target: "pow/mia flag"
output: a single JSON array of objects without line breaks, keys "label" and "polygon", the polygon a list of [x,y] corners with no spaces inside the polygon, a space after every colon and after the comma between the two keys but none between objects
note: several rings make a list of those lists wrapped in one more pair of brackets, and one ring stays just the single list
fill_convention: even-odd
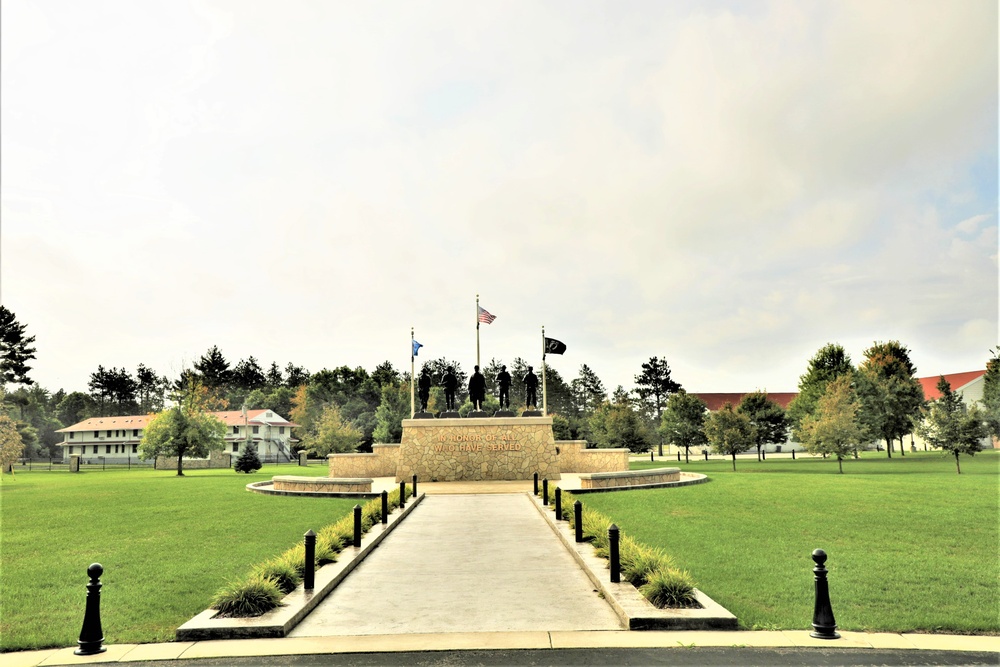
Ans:
[{"label": "pow/mia flag", "polygon": [[560,341],[555,339],[546,337],[544,340],[544,352],[548,354],[563,354],[566,350],[566,345]]}]

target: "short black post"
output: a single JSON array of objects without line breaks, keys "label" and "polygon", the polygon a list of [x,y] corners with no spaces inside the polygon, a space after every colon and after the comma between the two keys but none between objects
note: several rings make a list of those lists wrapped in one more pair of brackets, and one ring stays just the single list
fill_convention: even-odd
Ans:
[{"label": "short black post", "polygon": [[412,477],[412,492],[414,497],[416,497],[417,493],[417,476],[415,473]]},{"label": "short black post", "polygon": [[574,520],[575,542],[579,543],[583,543],[582,518],[582,503],[578,500],[574,502]]},{"label": "short black post", "polygon": [[400,504],[399,503],[400,509],[405,507],[406,490],[406,486],[405,481],[400,482],[399,490]]},{"label": "short black post", "polygon": [[761,451],[761,459],[762,461],[766,461],[766,451],[767,450],[763,449]]},{"label": "short black post", "polygon": [[836,623],[833,612],[828,588],[827,571],[824,565],[827,559],[827,555],[822,549],[817,549],[812,552],[812,558],[817,566],[813,569],[815,584],[815,605],[812,625],[814,630],[809,636],[821,639],[837,639],[841,636],[836,631]]},{"label": "short black post", "polygon": [[84,619],[78,642],[79,648],[73,652],[77,655],[93,655],[105,652],[107,648],[103,646],[103,633],[100,612],[100,593],[102,586],[100,582],[100,577],[103,573],[103,567],[98,563],[92,563],[87,571],[90,580],[87,586],[87,594]]},{"label": "short black post", "polygon": [[795,460],[796,458],[796,451],[794,450],[792,450],[792,459]]},{"label": "short black post", "polygon": [[303,584],[305,590],[314,590],[316,533],[310,529],[304,534],[305,560],[304,565]]},{"label": "short black post", "polygon": [[608,528],[609,548],[610,582],[615,583],[620,583],[620,565],[619,542],[619,529],[616,524],[612,523]]},{"label": "short black post", "polygon": [[705,461],[708,461],[708,452],[707,450],[703,450],[704,457]]},{"label": "short black post", "polygon": [[680,462],[681,460],[681,455],[679,451],[677,453],[677,461]]},{"label": "short black post", "polygon": [[383,490],[381,494],[381,505],[382,509],[381,514],[381,523],[386,525],[388,517],[388,491]]},{"label": "short black post", "polygon": [[555,515],[557,521],[561,521],[563,517],[562,516],[561,489],[560,487],[556,487],[554,494],[555,494]]},{"label": "short black post", "polygon": [[548,481],[546,477],[543,481],[543,505],[549,505],[549,500]]},{"label": "short black post", "polygon": [[357,503],[354,507],[354,523],[353,546],[356,547],[361,547],[362,519],[362,507]]},{"label": "short black post", "polygon": [[651,449],[650,451],[650,461],[653,462],[654,460],[654,453]]},{"label": "short black post", "polygon": [[537,496],[539,489],[538,483],[539,477],[536,471],[533,475],[533,494]]}]

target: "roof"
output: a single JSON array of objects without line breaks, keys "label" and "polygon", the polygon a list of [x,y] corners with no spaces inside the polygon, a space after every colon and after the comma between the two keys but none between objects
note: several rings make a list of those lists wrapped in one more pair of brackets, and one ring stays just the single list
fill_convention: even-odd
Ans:
[{"label": "roof", "polygon": [[[956,391],[963,388],[974,381],[985,375],[986,369],[981,370],[943,375],[949,383],[952,390]],[[938,375],[918,379],[923,389],[925,400],[937,400],[941,395],[937,388],[937,384],[942,376]]]},{"label": "roof", "polygon": [[[727,402],[734,406],[738,405],[745,395],[752,392],[709,393],[691,392],[707,404],[709,410],[714,411],[719,410]],[[798,394],[797,392],[777,392],[773,393],[765,391],[766,396],[786,410],[789,404]]]},{"label": "roof", "polygon": [[[144,429],[155,414],[142,415],[95,417],[77,423],[65,428],[57,430],[56,432],[75,432],[95,430],[124,429]],[[269,419],[263,416],[269,411],[265,409],[247,410],[246,423],[252,425],[266,425],[296,427],[300,426],[285,419],[272,411],[274,418]],[[228,426],[238,426],[244,424],[244,417],[241,410],[234,411],[220,411],[210,413]]]}]

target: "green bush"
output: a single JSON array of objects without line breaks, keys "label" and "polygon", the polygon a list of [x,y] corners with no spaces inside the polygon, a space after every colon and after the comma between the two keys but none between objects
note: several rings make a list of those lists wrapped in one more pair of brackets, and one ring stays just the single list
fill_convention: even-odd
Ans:
[{"label": "green bush", "polygon": [[283,596],[276,582],[271,578],[252,573],[248,579],[242,581],[232,582],[215,594],[211,607],[220,611],[220,615],[230,617],[247,617],[258,616],[280,605],[280,601]]},{"label": "green bush", "polygon": [[665,570],[674,566],[671,558],[659,549],[638,543],[630,536],[625,535],[620,539],[620,560],[622,577],[638,588],[644,585],[654,572]]},{"label": "green bush", "polygon": [[293,591],[301,581],[301,575],[286,559],[278,557],[265,562],[255,567],[251,575],[273,580],[283,594],[287,594]]},{"label": "green bush", "polygon": [[255,472],[261,468],[262,464],[257,453],[256,447],[250,442],[246,442],[243,451],[235,462],[234,469],[236,472],[249,473]]},{"label": "green bush", "polygon": [[694,593],[695,585],[689,574],[685,571],[681,571],[674,568],[667,568],[652,572],[644,585],[639,588],[639,592],[658,608],[671,607],[689,607],[697,605]]}]

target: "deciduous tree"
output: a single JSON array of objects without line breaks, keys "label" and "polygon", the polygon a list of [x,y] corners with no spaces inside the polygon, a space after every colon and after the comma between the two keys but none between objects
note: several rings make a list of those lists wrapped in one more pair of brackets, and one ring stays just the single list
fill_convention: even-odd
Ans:
[{"label": "deciduous tree", "polygon": [[723,455],[731,455],[733,470],[737,470],[735,456],[753,447],[757,437],[756,429],[751,422],[749,417],[736,411],[730,403],[725,403],[720,410],[710,413],[705,423],[705,432],[709,444],[714,451]]},{"label": "deciduous tree", "polygon": [[767,396],[766,392],[756,391],[744,395],[737,407],[737,412],[746,415],[755,427],[757,434],[754,445],[756,446],[758,461],[761,461],[761,449],[768,444],[778,444],[786,442],[788,431],[788,420],[783,408]]},{"label": "deciduous tree", "polygon": [[787,414],[792,430],[792,438],[801,443],[803,437],[800,430],[800,425],[804,417],[813,413],[829,382],[843,375],[851,375],[854,369],[850,357],[840,344],[830,343],[821,348],[808,363],[807,372],[801,376],[798,387],[799,393],[789,406]]},{"label": "deciduous tree", "polygon": [[953,392],[948,381],[942,375],[936,387],[942,395],[928,406],[924,419],[916,431],[932,446],[954,454],[957,472],[961,474],[959,458],[961,454],[973,455],[982,450],[982,440],[988,435],[983,412],[977,405],[967,408],[961,395]]},{"label": "deciduous tree", "polygon": [[701,398],[693,394],[689,394],[681,390],[668,398],[662,417],[659,431],[664,441],[685,449],[685,461],[689,463],[689,450],[693,447],[703,446],[707,444],[707,437],[704,429],[706,417],[708,412],[707,405]]},{"label": "deciduous tree", "polygon": [[984,389],[982,402],[984,417],[989,434],[994,438],[1000,438],[1000,344],[991,351],[992,356],[986,364],[986,372],[984,378]]},{"label": "deciduous tree", "polygon": [[843,473],[842,461],[845,456],[858,449],[865,436],[865,431],[859,420],[860,403],[857,398],[849,375],[842,375],[828,384],[813,413],[803,418],[800,429],[803,435],[803,443],[809,452],[836,456],[840,473]]},{"label": "deciduous tree", "polygon": [[[24,444],[16,426],[13,420],[5,414],[0,414],[0,474],[20,458],[24,450]],[[13,467],[11,471],[13,475]]]},{"label": "deciduous tree", "polygon": [[634,453],[648,451],[650,447],[650,436],[644,421],[629,402],[606,402],[593,412],[588,422],[590,433],[594,440],[597,447],[608,448],[627,448]]},{"label": "deciduous tree", "polygon": [[362,433],[341,416],[340,407],[332,403],[326,406],[313,432],[307,434],[303,439],[303,447],[312,453],[321,456],[325,456],[331,453],[343,453],[356,451],[362,439]]},{"label": "deciduous tree", "polygon": [[222,450],[225,445],[226,425],[205,409],[212,399],[207,388],[194,381],[185,393],[175,396],[176,405],[154,416],[144,430],[139,446],[139,452],[143,458],[153,459],[157,456],[175,456],[177,460],[177,476],[183,476],[183,457],[205,457],[215,450]]},{"label": "deciduous tree", "polygon": [[[919,419],[924,400],[923,390],[915,375],[916,369],[909,357],[909,350],[897,341],[889,341],[888,343],[876,342],[864,352],[865,360],[859,367],[855,379],[860,408],[859,418],[871,437],[884,439],[887,446],[887,456],[891,458],[893,440],[902,440],[903,436],[913,430],[913,422]],[[901,443],[900,454],[906,456]]]}]

